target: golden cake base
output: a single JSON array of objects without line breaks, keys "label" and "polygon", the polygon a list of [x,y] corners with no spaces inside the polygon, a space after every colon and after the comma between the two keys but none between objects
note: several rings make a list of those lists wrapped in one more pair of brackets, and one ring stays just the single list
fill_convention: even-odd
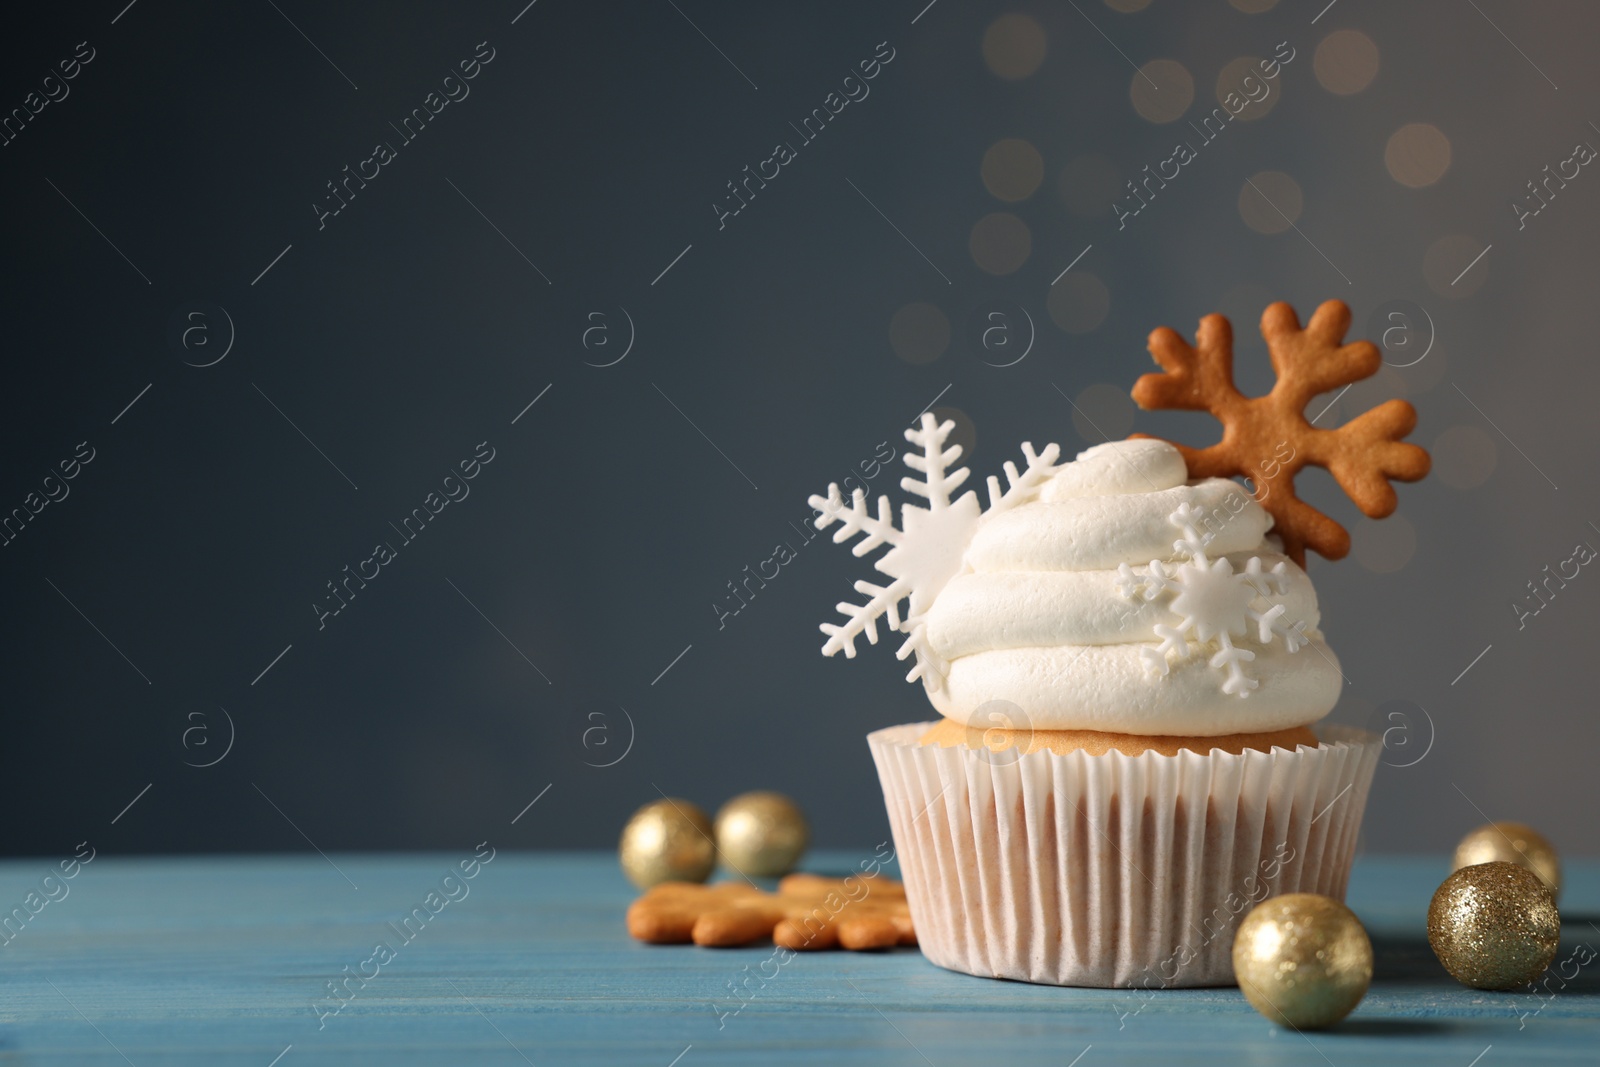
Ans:
[{"label": "golden cake base", "polygon": [[970,727],[950,719],[943,719],[921,736],[919,744],[935,744],[945,748],[961,745],[971,748],[987,747],[996,752],[1017,748],[1024,754],[1045,750],[1060,755],[1081,751],[1091,755],[1101,755],[1114,750],[1133,757],[1151,751],[1170,756],[1184,750],[1205,754],[1216,748],[1234,755],[1249,749],[1266,752],[1274,748],[1293,750],[1300,745],[1316,747],[1318,741],[1310,727],[1304,726],[1275,731],[1208,736],[1141,735],[1090,730],[1043,730]]}]

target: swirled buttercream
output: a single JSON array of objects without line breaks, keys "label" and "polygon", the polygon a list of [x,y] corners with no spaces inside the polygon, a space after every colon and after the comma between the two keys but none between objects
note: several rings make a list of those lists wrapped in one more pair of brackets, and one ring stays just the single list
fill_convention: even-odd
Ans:
[{"label": "swirled buttercream", "polygon": [[925,616],[927,642],[947,667],[927,688],[933,705],[945,716],[979,728],[992,725],[986,713],[1002,707],[1009,723],[1040,729],[1090,729],[1139,734],[1207,735],[1276,730],[1313,723],[1335,704],[1341,678],[1336,659],[1321,638],[1315,593],[1308,577],[1267,538],[1272,518],[1235,481],[1212,479],[1189,483],[1181,454],[1165,441],[1132,440],[1099,445],[1056,469],[1034,498],[979,522],[965,553],[963,569],[945,585]]}]

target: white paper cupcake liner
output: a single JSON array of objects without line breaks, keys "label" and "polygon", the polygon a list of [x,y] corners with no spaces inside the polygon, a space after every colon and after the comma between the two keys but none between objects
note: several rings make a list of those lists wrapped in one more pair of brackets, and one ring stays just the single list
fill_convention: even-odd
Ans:
[{"label": "white paper cupcake liner", "polygon": [[1365,801],[1381,750],[1377,736],[1340,726],[1319,731],[1320,745],[1260,752],[1162,755],[1017,753],[917,744],[930,722],[881,729],[867,737],[881,780],[918,941],[927,959],[945,968],[980,976],[1074,986],[1163,988],[1233,984],[1232,931],[1254,902],[1279,893],[1313,892],[1343,900]]}]

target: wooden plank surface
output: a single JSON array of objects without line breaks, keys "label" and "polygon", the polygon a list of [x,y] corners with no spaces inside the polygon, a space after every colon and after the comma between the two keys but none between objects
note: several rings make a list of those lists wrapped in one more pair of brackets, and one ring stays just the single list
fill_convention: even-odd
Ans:
[{"label": "wooden plank surface", "polygon": [[[634,895],[609,854],[499,854],[445,904],[405,942],[391,929],[471,853],[130,859],[99,856],[14,932],[4,948],[0,1064],[216,1066],[303,1067],[314,1064],[457,1065],[591,1064],[696,1067],[707,1064],[952,1065],[1254,1064],[1483,1066],[1600,1062],[1600,959],[1552,998],[1471,991],[1452,983],[1426,947],[1424,917],[1429,897],[1447,869],[1443,859],[1365,857],[1356,868],[1349,899],[1375,939],[1378,979],[1354,1016],[1337,1031],[1307,1035],[1278,1029],[1253,1012],[1236,989],[1161,991],[1142,1008],[1130,992],[1052,988],[974,978],[938,970],[912,949],[882,954],[807,953],[784,965],[741,1009],[728,988],[770,957],[771,946],[723,950],[639,945],[626,937],[621,914]],[[1600,862],[1571,862],[1562,958],[1581,942],[1600,950]],[[42,860],[0,863],[0,909],[20,908],[54,865]],[[324,984],[361,969],[383,940],[399,951],[333,1016]],[[872,852],[814,856],[808,868],[843,873]]]}]

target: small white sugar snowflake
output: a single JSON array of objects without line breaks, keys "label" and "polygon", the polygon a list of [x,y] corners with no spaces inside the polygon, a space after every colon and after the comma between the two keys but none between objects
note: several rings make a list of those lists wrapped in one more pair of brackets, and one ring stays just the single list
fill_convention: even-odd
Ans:
[{"label": "small white sugar snowflake", "polygon": [[[870,644],[878,643],[877,620],[885,616],[888,628],[908,634],[897,653],[897,659],[917,656],[907,681],[921,679],[929,690],[941,689],[949,665],[934,652],[926,636],[926,613],[943,587],[963,569],[965,551],[979,525],[989,517],[1031,499],[1054,472],[1059,449],[1054,443],[1037,454],[1027,442],[1021,446],[1027,466],[1021,471],[1010,461],[1003,464],[1008,486],[1002,493],[997,477],[987,478],[989,508],[983,510],[974,491],[950,497],[969,478],[968,468],[949,469],[963,454],[960,445],[944,445],[955,424],[924,413],[919,428],[906,430],[905,437],[922,452],[907,451],[903,461],[922,478],[903,477],[900,488],[924,498],[928,506],[901,505],[902,528],[894,525],[892,504],[880,494],[875,516],[867,506],[865,490],[857,488],[847,505],[837,484],[830,485],[827,497],[812,495],[808,501],[819,513],[814,524],[819,531],[837,522],[841,525],[832,539],[837,543],[865,534],[852,550],[858,558],[887,543],[891,548],[873,566],[894,580],[888,586],[857,580],[855,590],[870,597],[865,604],[838,603],[837,608],[847,618],[843,624],[822,623],[821,630],[829,636],[821,651],[830,656],[842,650],[849,659],[855,657],[855,637],[865,634]],[[903,619],[900,602],[908,601]]]},{"label": "small white sugar snowflake", "polygon": [[1124,598],[1151,601],[1171,592],[1170,610],[1179,617],[1176,625],[1158,624],[1153,628],[1161,643],[1142,647],[1141,656],[1149,674],[1166,676],[1170,662],[1186,660],[1193,653],[1216,646],[1208,665],[1227,673],[1221,691],[1246,698],[1260,684],[1245,673],[1240,664],[1254,660],[1255,653],[1235,645],[1231,638],[1244,636],[1253,622],[1260,645],[1268,645],[1275,635],[1281,637],[1289,653],[1297,652],[1307,641],[1303,619],[1288,627],[1282,621],[1287,609],[1283,603],[1271,603],[1266,597],[1286,594],[1286,562],[1280,562],[1269,572],[1263,571],[1260,557],[1250,557],[1243,572],[1236,573],[1227,558],[1208,560],[1198,526],[1202,514],[1185,502],[1168,518],[1184,535],[1174,542],[1174,550],[1188,557],[1169,568],[1159,560],[1152,560],[1145,575],[1138,575],[1125,563],[1120,566],[1114,588]]}]

